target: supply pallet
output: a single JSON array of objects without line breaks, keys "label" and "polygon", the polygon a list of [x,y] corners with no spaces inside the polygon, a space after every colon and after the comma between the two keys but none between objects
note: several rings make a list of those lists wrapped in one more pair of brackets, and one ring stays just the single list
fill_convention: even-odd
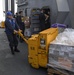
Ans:
[{"label": "supply pallet", "polygon": [[47,71],[48,73],[48,75],[74,75],[74,73],[66,70],[64,69],[60,69],[49,67]]},{"label": "supply pallet", "polygon": [[48,68],[48,75],[67,75],[65,74],[64,74],[52,68]]}]

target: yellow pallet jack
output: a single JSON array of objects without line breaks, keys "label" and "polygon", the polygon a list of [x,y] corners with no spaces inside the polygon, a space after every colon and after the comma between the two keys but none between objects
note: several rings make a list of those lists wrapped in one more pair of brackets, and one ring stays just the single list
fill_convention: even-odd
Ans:
[{"label": "yellow pallet jack", "polygon": [[3,20],[0,25],[0,28],[5,28],[5,22]]},{"label": "yellow pallet jack", "polygon": [[19,30],[18,35],[22,37],[24,41],[28,44],[28,58],[29,62],[31,65],[31,66],[35,68],[44,67],[46,68],[48,63],[48,51],[49,53],[48,49],[51,41],[52,43],[53,39],[54,41],[55,39],[58,34],[58,29],[56,28],[50,28],[48,29],[43,31],[38,34],[30,36],[32,37],[28,39],[26,39]]}]

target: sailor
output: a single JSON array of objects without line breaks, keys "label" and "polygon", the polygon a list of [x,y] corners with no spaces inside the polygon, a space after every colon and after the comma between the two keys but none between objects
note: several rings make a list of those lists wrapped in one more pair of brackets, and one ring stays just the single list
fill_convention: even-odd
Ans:
[{"label": "sailor", "polygon": [[[12,14],[9,10],[6,14],[7,18],[6,16],[5,25],[5,31],[9,42],[10,50],[11,48],[11,52],[14,56],[15,52],[21,52],[17,49],[18,43],[17,36],[16,35],[18,31],[19,29],[20,31],[20,29],[12,15]],[[14,33],[15,33],[15,34],[14,35]]]}]

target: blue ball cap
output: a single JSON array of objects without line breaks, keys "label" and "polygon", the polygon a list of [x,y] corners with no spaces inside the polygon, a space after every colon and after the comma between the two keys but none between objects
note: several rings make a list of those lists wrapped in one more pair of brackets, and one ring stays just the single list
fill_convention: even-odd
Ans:
[{"label": "blue ball cap", "polygon": [[6,14],[8,16],[12,16],[12,14],[9,10]]}]

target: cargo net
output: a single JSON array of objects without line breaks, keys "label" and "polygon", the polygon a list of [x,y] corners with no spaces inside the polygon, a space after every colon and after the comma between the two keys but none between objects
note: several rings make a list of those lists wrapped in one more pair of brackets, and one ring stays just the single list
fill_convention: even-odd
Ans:
[{"label": "cargo net", "polygon": [[50,44],[49,49],[49,60],[48,67],[50,67],[54,68],[54,69],[59,71],[66,75],[74,75],[74,29],[65,29],[65,31],[59,34],[58,35],[56,39],[57,40],[55,40]]}]

